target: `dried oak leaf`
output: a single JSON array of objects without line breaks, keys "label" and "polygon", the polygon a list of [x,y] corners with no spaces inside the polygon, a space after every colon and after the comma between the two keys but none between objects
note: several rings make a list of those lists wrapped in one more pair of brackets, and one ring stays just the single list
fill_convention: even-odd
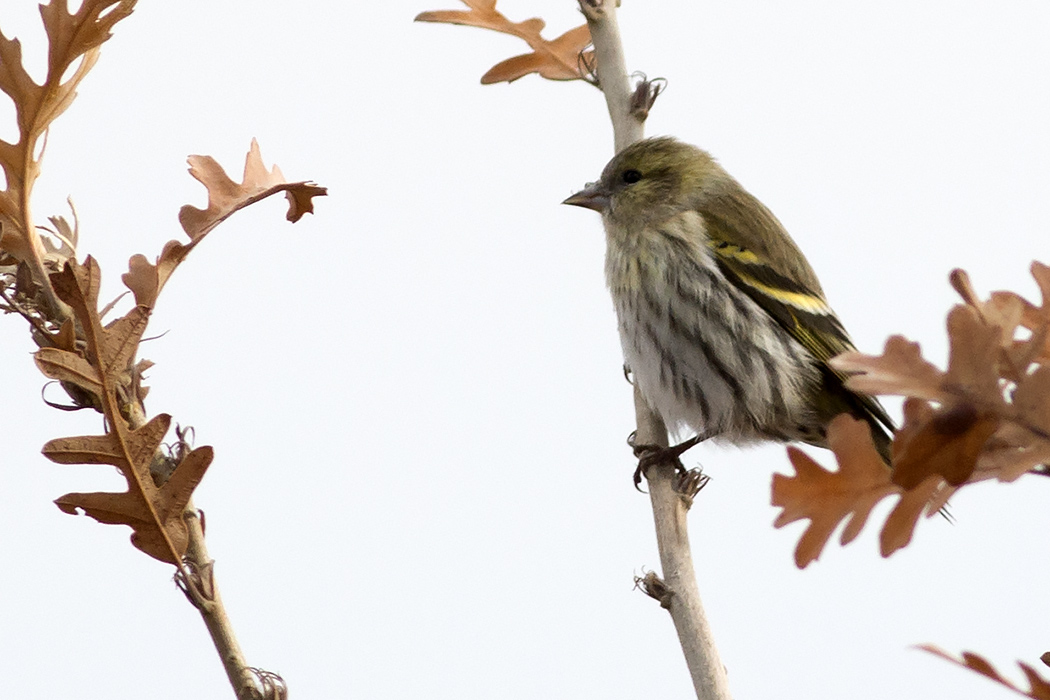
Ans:
[{"label": "dried oak leaf", "polygon": [[1031,264],[1030,271],[1041,292],[1041,306],[1037,307],[1030,304],[1026,307],[1023,323],[1026,327],[1033,330],[1038,327],[1047,325],[1050,321],[1050,267],[1036,261]]},{"label": "dried oak leaf", "polygon": [[848,379],[848,386],[854,390],[870,394],[885,394],[911,396],[941,402],[949,398],[942,386],[945,373],[922,357],[920,345],[896,334],[888,339],[882,356],[871,356],[855,351],[845,353],[831,359],[830,363],[835,369],[856,374]]},{"label": "dried oak leaf", "polygon": [[1050,462],[1050,367],[1040,365],[1021,379],[1012,392],[1012,403],[1015,413],[1013,420],[1003,422],[979,458],[976,471],[986,478],[994,478],[1006,482],[1013,481],[1039,466]]},{"label": "dried oak leaf", "polygon": [[242,182],[237,184],[228,176],[220,165],[210,156],[189,156],[190,174],[207,188],[209,197],[208,208],[203,210],[186,204],[179,212],[179,219],[185,231],[195,244],[206,234],[236,211],[279,192],[285,192],[289,201],[288,220],[294,223],[306,213],[313,213],[312,197],[326,195],[327,189],[308,182],[287,182],[277,165],[268,171],[264,164],[257,140],[253,139],[245,161]]},{"label": "dried oak leaf", "polygon": [[[1044,298],[1040,308],[1009,292],[994,292],[985,302],[978,298],[965,272],[955,270],[950,281],[965,303],[950,310],[947,322],[950,350],[947,371],[943,372],[922,357],[919,346],[899,336],[890,337],[881,357],[849,352],[829,361],[835,369],[851,374],[846,386],[865,393],[905,395],[903,426],[895,432],[892,448],[892,474],[877,457],[866,430],[845,431],[838,418],[830,426],[828,440],[840,464],[840,473],[828,472],[797,450],[788,452],[798,476],[774,478],[774,504],[785,506],[777,525],[807,516],[812,520],[795,554],[800,567],[815,559],[839,522],[850,515],[842,543],[854,538],[875,501],[895,490],[903,494],[880,534],[883,556],[908,544],[920,513],[935,513],[958,486],[986,479],[1013,480],[1050,460],[1050,367],[1043,366],[1050,323],[1050,268],[1035,262],[1031,269]],[[1031,331],[1027,339],[1015,338],[1022,327]]]},{"label": "dried oak leaf", "polygon": [[496,0],[462,0],[469,10],[446,10],[421,12],[414,21],[447,23],[479,27],[519,37],[527,43],[533,51],[500,62],[487,71],[481,80],[482,84],[491,84],[504,81],[511,82],[532,73],[537,73],[542,77],[553,80],[571,80],[584,78],[582,67],[593,64],[593,51],[583,51],[591,42],[588,25],[584,24],[568,31],[553,40],[546,40],[540,35],[546,23],[537,17],[516,23],[512,22],[496,9]]},{"label": "dried oak leaf", "polygon": [[[1001,330],[1002,362],[1000,373],[1012,381],[1019,381],[1033,362],[1050,362],[1050,346],[1048,340],[1050,325],[1050,268],[1034,261],[1029,269],[1041,291],[1042,301],[1038,307],[1013,292],[1003,291],[993,292],[987,301],[981,301],[977,296],[966,273],[960,269],[953,270],[950,276],[950,282],[966,303],[977,310],[986,322],[999,326]],[[1028,339],[1014,339],[1019,325],[1032,332]]]},{"label": "dried oak leaf", "polygon": [[[809,519],[810,523],[795,549],[795,564],[802,569],[817,559],[836,528],[846,519],[847,524],[841,536],[841,543],[845,545],[854,540],[863,528],[875,505],[888,496],[903,492],[901,488],[892,482],[890,472],[874,446],[868,423],[841,414],[831,422],[828,429],[828,444],[839,464],[839,471],[829,471],[796,447],[788,447],[789,457],[796,472],[795,476],[774,475],[772,489],[772,504],[783,509],[773,524],[778,528],[801,519]],[[905,494],[893,511],[882,533],[881,548],[884,557],[909,543],[917,519],[937,489],[939,479],[932,478],[920,488]]]},{"label": "dried oak leaf", "polygon": [[998,410],[1004,407],[999,377],[996,371],[1002,330],[996,321],[985,318],[971,306],[956,306],[949,313],[947,325],[950,348],[947,373],[945,379],[946,386],[954,393],[962,393],[981,404],[988,410]]},{"label": "dried oak leaf", "polygon": [[130,489],[124,492],[69,493],[54,501],[65,513],[76,514],[81,511],[101,523],[129,525],[133,530],[131,540],[134,546],[159,560],[177,565],[187,548],[188,532],[182,513],[210,463],[213,455],[210,447],[202,447],[189,453],[163,486],[156,487],[148,470],[154,455],[170,426],[171,417],[161,413],[139,429],[118,436],[115,432],[102,435],[61,438],[50,441],[43,447],[43,454],[52,461],[63,464],[110,464],[117,467],[126,477]]},{"label": "dried oak leaf", "polygon": [[294,224],[305,214],[313,212],[313,197],[327,195],[327,189],[306,181],[288,183],[277,166],[268,170],[263,162],[258,143],[254,138],[245,161],[242,182],[235,183],[211,156],[190,156],[190,174],[207,188],[209,201],[206,210],[185,204],[179,212],[179,219],[190,240],[187,244],[172,240],[165,245],[155,264],[142,255],[134,255],[129,262],[129,271],[122,276],[124,283],[133,293],[137,305],[153,308],[160,291],[173,272],[195,246],[212,230],[235,212],[279,192],[284,192],[289,202],[286,218]]},{"label": "dried oak leaf", "polygon": [[[977,307],[960,305],[953,308],[948,317],[950,352],[947,372],[942,372],[921,357],[919,346],[898,336],[889,338],[882,356],[874,357],[855,352],[847,353],[830,361],[836,369],[856,374],[847,380],[847,386],[855,390],[873,394],[896,394],[920,400],[911,402],[905,426],[896,433],[893,445],[893,481],[906,489],[914,488],[931,475],[941,475],[950,485],[957,486],[969,480],[987,441],[998,429],[1009,410],[1003,398],[998,371],[1002,336],[1001,326],[988,320]],[[938,403],[937,409],[929,405],[930,401]]]},{"label": "dried oak leaf", "polygon": [[896,433],[893,445],[893,482],[905,489],[914,489],[931,474],[938,474],[953,486],[959,486],[968,481],[974,472],[979,457],[987,441],[1000,427],[1000,419],[993,413],[978,410],[971,402],[956,402],[938,410],[927,402],[910,398],[905,402],[904,423]]},{"label": "dried oak leaf", "polygon": [[[39,174],[42,154],[38,154],[37,144],[52,122],[69,107],[76,95],[76,87],[97,61],[99,46],[111,37],[110,31],[117,22],[131,14],[136,0],[84,0],[75,14],[69,12],[66,0],[53,0],[39,7],[49,44],[47,76],[39,86],[29,75],[22,64],[21,45],[17,39],[8,39],[0,32],[0,89],[12,99],[16,110],[19,139],[14,144],[0,139],[0,164],[6,177],[7,189],[0,191],[0,249],[30,263],[42,275],[45,249],[31,219],[27,204],[34,184]],[[76,68],[66,77],[69,70],[78,61]]]},{"label": "dried oak leaf", "polygon": [[937,647],[932,645],[920,645],[918,648],[933,654],[958,665],[976,672],[996,682],[1005,687],[1033,700],[1050,700],[1050,682],[1044,679],[1030,666],[1022,662],[1017,663],[1025,675],[1029,685],[1029,689],[1025,690],[1006,679],[997,672],[990,662],[981,656],[970,652],[963,652],[960,658],[956,658]]},{"label": "dried oak leaf", "polygon": [[800,519],[809,519],[810,523],[796,547],[795,560],[797,567],[803,568],[818,558],[840,522],[847,521],[840,540],[843,545],[853,541],[862,530],[874,506],[888,496],[901,493],[901,498],[890,514],[880,534],[880,553],[885,557],[909,544],[918,519],[924,510],[930,516],[942,506],[948,494],[941,493],[941,479],[932,475],[914,489],[905,491],[891,480],[891,473],[874,446],[868,423],[841,414],[831,422],[828,429],[828,444],[840,465],[837,473],[825,469],[802,451],[793,447],[788,448],[789,457],[796,471],[795,476],[773,475],[772,504],[783,509],[773,525],[778,528]]},{"label": "dried oak leaf", "polygon": [[1023,299],[1024,309],[1021,325],[1031,331],[1031,338],[1015,341],[1013,351],[1017,356],[1013,358],[1015,365],[1022,371],[1034,362],[1045,364],[1050,363],[1050,268],[1038,262],[1033,262],[1030,271],[1041,292],[1041,303],[1039,307]]},{"label": "dried oak leaf", "polygon": [[84,332],[85,349],[83,354],[59,348],[41,348],[34,357],[43,374],[72,384],[98,397],[110,432],[100,435],[59,438],[44,445],[43,454],[53,461],[65,464],[110,464],[118,467],[129,485],[126,492],[69,493],[55,501],[64,512],[75,513],[81,510],[100,522],[127,525],[133,528],[132,541],[137,548],[160,560],[178,565],[186,549],[189,535],[181,514],[212,459],[211,448],[205,447],[188,453],[169,481],[159,488],[153,482],[149,466],[170,425],[170,416],[161,414],[134,431],[127,424],[117,394],[129,390],[137,394],[136,379],[147,364],[133,362],[148,319],[150,309],[140,305],[103,327],[98,310],[100,275],[98,264],[89,256],[81,266],[74,260],[67,261],[62,272],[53,274],[50,279],[58,296],[71,307]]},{"label": "dried oak leaf", "polygon": [[129,272],[122,274],[122,281],[132,291],[137,305],[151,309],[155,307],[157,297],[171,275],[177,267],[186,257],[196,242],[185,245],[172,239],[164,245],[161,255],[157,259],[156,264],[150,263],[144,255],[136,254],[129,259]]}]

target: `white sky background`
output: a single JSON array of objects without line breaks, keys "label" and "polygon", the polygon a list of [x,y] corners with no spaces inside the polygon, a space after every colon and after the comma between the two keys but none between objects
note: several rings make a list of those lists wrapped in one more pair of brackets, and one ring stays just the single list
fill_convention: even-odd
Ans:
[{"label": "white sky background", "polygon": [[[179,237],[178,206],[205,203],[205,190],[184,172],[188,153],[211,154],[238,176],[252,136],[291,179],[313,179],[331,190],[313,215],[292,227],[276,199],[238,214],[197,249],[164,291],[143,354],[155,362],[147,408],[192,425],[217,456],[198,492],[220,587],[250,663],[283,674],[295,698],[537,699],[689,697],[692,691],[670,620],[654,601],[632,589],[632,576],[658,566],[648,499],[631,487],[633,411],[602,271],[604,244],[598,215],[558,203],[599,172],[612,153],[611,130],[600,93],[587,85],[526,78],[512,85],[479,86],[481,73],[524,47],[515,39],[471,28],[411,23],[419,10],[459,8],[456,0],[384,2],[146,2],[118,27],[77,101],[53,128],[34,210],[41,222],[72,194],[81,217],[82,251],[100,259],[109,297],[133,252],[155,256],[167,239]],[[820,275],[828,296],[862,350],[876,352],[893,332],[921,341],[929,358],[944,362],[949,269],[967,268],[981,292],[1005,287],[1033,295],[1027,266],[1045,255],[1050,203],[1050,6],[1044,0],[827,2],[624,0],[621,19],[629,66],[671,82],[649,119],[648,134],[672,134],[708,149],[786,224]],[[872,528],[847,549],[833,545],[805,572],[791,562],[802,524],[774,531],[769,478],[789,468],[782,446],[738,451],[702,445],[686,457],[714,477],[689,517],[701,590],[736,698],[1009,698],[1010,692],[909,646],[926,642],[984,653],[1016,679],[1015,658],[1035,663],[1048,650],[1050,479],[968,488],[952,502],[958,524],[923,521],[911,547],[883,561]],[[6,402],[0,518],[5,565],[0,581],[0,671],[8,698],[228,698],[231,692],[200,618],[171,583],[172,570],[131,548],[127,529],[63,515],[50,501],[67,492],[121,487],[112,468],[51,465],[38,452],[48,438],[99,431],[98,415],[60,413],[43,406],[24,322],[8,317],[0,346]],[[1,0],[0,28],[22,38],[28,63],[41,75],[45,44],[33,1]],[[573,0],[500,0],[512,19],[543,16],[551,38],[581,21]],[[0,137],[13,137],[13,113],[0,103]]]}]

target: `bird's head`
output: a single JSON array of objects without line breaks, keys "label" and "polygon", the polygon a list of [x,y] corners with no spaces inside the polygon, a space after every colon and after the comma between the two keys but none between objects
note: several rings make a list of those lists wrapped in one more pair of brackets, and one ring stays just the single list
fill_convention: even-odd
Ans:
[{"label": "bird's head", "polygon": [[589,208],[599,212],[612,221],[629,225],[643,225],[663,220],[690,208],[696,208],[710,188],[710,184],[722,180],[725,172],[706,152],[670,137],[660,137],[639,141],[624,149],[609,162],[598,181],[566,199],[563,203]]}]

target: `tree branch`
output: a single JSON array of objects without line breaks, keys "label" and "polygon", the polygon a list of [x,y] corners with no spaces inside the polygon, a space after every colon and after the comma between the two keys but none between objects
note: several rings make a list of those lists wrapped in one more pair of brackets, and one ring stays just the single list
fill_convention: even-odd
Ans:
[{"label": "tree branch", "polygon": [[[214,562],[209,556],[205,541],[203,516],[190,499],[182,516],[188,527],[189,538],[186,553],[175,574],[176,584],[200,613],[226,672],[238,700],[286,700],[288,693],[286,684],[280,676],[249,666],[240,647],[232,624],[226,612],[214,575]],[[124,406],[131,429],[145,425],[146,416],[140,401],[130,401]]]},{"label": "tree branch", "polygon": [[[675,468],[661,465],[648,468],[646,475],[652,504],[665,589],[659,599],[671,614],[699,700],[730,700],[726,671],[719,658],[700,598],[689,545],[686,518],[689,503],[675,488]],[[616,16],[616,0],[578,0],[589,27],[595,50],[599,86],[603,91],[613,127],[616,152],[643,138],[645,116],[649,102],[644,111],[635,108]],[[641,445],[668,446],[667,429],[660,416],[649,407],[636,386],[634,394],[637,425],[634,442]]]},{"label": "tree branch", "polygon": [[209,557],[204,539],[203,517],[191,504],[183,514],[189,530],[189,542],[184,562],[176,576],[178,584],[192,604],[198,608],[217,650],[229,680],[237,695],[238,700],[287,700],[288,691],[283,679],[276,675],[248,666],[237,640],[214,579],[214,563]]},{"label": "tree branch", "polygon": [[627,70],[616,14],[616,4],[611,0],[579,0],[580,7],[587,21],[595,51],[599,86],[604,94],[613,128],[615,151],[619,151],[644,137],[644,121],[638,119],[632,114],[630,80]]}]

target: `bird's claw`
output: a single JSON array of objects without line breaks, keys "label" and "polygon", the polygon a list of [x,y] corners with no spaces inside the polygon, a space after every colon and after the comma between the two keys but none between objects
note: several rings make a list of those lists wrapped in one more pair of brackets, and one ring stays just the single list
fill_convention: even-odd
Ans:
[{"label": "bird's claw", "polygon": [[697,435],[674,446],[664,447],[658,445],[646,444],[639,445],[634,442],[635,432],[628,438],[628,442],[639,461],[638,466],[633,475],[633,481],[636,489],[642,491],[640,487],[642,478],[650,467],[660,464],[669,464],[674,467],[676,474],[688,473],[680,459],[684,452],[703,441],[703,436]]}]

